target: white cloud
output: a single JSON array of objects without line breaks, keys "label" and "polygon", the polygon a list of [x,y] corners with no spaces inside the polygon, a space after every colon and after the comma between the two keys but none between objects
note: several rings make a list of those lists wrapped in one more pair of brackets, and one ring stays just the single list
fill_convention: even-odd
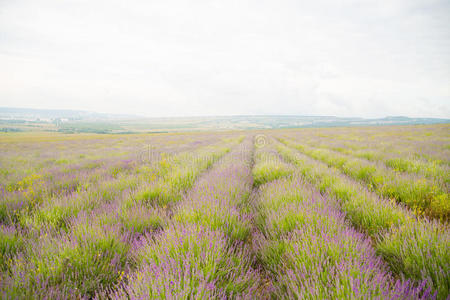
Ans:
[{"label": "white cloud", "polygon": [[297,114],[377,117],[391,115],[450,117],[450,6],[447,1],[429,0],[358,1],[354,0],[328,1],[189,1],[185,0],[145,1],[16,0],[0,2],[0,106],[83,109],[119,113],[133,113],[154,116],[248,114]]}]

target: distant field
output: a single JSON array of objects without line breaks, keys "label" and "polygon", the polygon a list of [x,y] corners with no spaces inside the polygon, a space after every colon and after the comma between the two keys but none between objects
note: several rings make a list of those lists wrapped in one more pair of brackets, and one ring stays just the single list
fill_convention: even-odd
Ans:
[{"label": "distant field", "polygon": [[179,132],[231,130],[254,130],[298,128],[315,128],[352,126],[403,125],[415,125],[450,124],[450,119],[428,118],[413,118],[398,116],[394,116],[375,119],[334,117],[335,116],[298,116],[294,115],[250,116],[218,116],[149,118],[135,116],[110,115],[78,111],[68,111],[4,108],[0,107],[0,132],[28,132],[33,131],[69,133],[71,134],[80,133],[115,134],[150,133]]},{"label": "distant field", "polygon": [[435,125],[323,128],[139,134],[107,134],[116,129],[107,125],[97,128],[105,134],[49,132],[0,132],[0,295],[6,299],[79,299],[83,298],[118,299],[199,299],[222,298],[267,299],[448,299],[450,292],[450,124]]}]

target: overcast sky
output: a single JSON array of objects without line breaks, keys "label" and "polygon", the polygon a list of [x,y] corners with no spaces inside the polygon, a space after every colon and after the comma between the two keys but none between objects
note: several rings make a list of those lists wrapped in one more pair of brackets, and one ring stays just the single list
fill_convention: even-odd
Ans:
[{"label": "overcast sky", "polygon": [[281,0],[225,0],[221,1],[165,0],[126,1],[104,0],[0,0],[0,106],[90,110],[100,112],[137,114],[151,116],[270,114],[325,115],[372,117],[395,115],[436,117],[450,117],[450,0],[331,0],[327,1]]}]

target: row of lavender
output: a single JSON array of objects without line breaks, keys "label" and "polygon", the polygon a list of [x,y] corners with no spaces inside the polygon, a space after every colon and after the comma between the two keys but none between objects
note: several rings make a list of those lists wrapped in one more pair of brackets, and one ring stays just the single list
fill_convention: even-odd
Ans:
[{"label": "row of lavender", "polygon": [[296,140],[311,147],[335,151],[352,157],[372,162],[394,171],[412,175],[417,180],[423,180],[422,185],[435,186],[431,188],[432,192],[448,199],[448,194],[450,187],[450,151],[449,146],[450,138],[448,134],[449,124],[443,125],[425,126],[358,128],[340,128],[333,130],[332,134],[328,129],[285,132],[285,136]]},{"label": "row of lavender", "polygon": [[437,183],[432,180],[405,173],[399,173],[382,165],[363,159],[354,157],[327,149],[323,148],[317,148],[293,142],[287,139],[279,139],[285,144],[296,149],[305,154],[340,170],[347,175],[366,184],[381,197],[391,198],[408,206],[418,215],[423,214],[447,222],[450,217],[450,200],[448,190],[446,186]]},{"label": "row of lavender", "polygon": [[325,299],[384,299],[388,298],[413,299],[429,297],[429,291],[420,286],[415,286],[408,281],[394,279],[384,262],[377,256],[370,240],[350,227],[341,211],[337,202],[332,198],[325,198],[305,183],[302,177],[293,166],[283,162],[276,152],[270,154],[270,149],[264,149],[262,154],[258,155],[254,173],[262,179],[259,194],[259,214],[257,223],[261,233],[257,241],[256,251],[262,263],[268,271],[273,283],[272,296],[276,298]]},{"label": "row of lavender", "polygon": [[[178,154],[147,165],[141,164],[127,173],[112,179],[108,177],[84,191],[63,198],[53,197],[31,210],[21,211],[17,220],[7,219],[13,223],[2,225],[0,233],[0,247],[2,258],[1,287],[3,298],[34,298],[38,297],[67,298],[92,297],[96,293],[121,284],[126,280],[126,275],[139,266],[133,251],[133,246],[142,234],[155,231],[166,225],[167,210],[154,201],[144,201],[136,196],[149,187],[157,185],[159,178],[164,178],[174,194],[181,194],[192,185],[192,180],[228,151],[238,140],[234,139],[218,145],[201,147],[197,150]],[[27,223],[20,220],[32,220]]]},{"label": "row of lavender", "polygon": [[296,165],[303,178],[318,189],[322,194],[331,199],[336,199],[347,218],[355,227],[368,235],[374,241],[377,252],[388,264],[393,272],[402,277],[413,280],[419,284],[424,283],[429,288],[441,299],[445,299],[450,292],[450,234],[447,225],[435,220],[431,221],[424,218],[417,217],[406,208],[396,202],[381,198],[357,182],[352,180],[343,174],[339,170],[312,159],[305,155],[282,144],[277,144],[278,151],[285,159]]},{"label": "row of lavender", "polygon": [[171,220],[163,232],[155,236],[146,235],[135,247],[140,266],[130,277],[127,284],[114,294],[114,298],[147,299],[200,299],[241,297],[251,299],[263,297],[259,289],[261,280],[258,272],[253,268],[254,259],[246,241],[250,238],[251,221],[246,208],[248,204],[247,200],[252,186],[251,169],[252,145],[250,140],[246,140],[238,147],[215,164],[211,170],[201,176],[187,195],[173,208]]},{"label": "row of lavender", "polygon": [[[128,137],[122,138],[115,137],[92,139],[85,137],[81,140],[46,141],[41,142],[31,141],[22,141],[19,135],[15,143],[11,142],[7,143],[0,141],[0,146],[2,153],[0,160],[1,179],[0,188],[0,222],[4,224],[20,223],[22,225],[37,223],[30,218],[31,213],[38,210],[43,210],[42,217],[65,214],[52,208],[54,203],[65,202],[75,197],[90,198],[98,196],[105,197],[114,197],[110,193],[115,185],[134,186],[146,181],[152,171],[154,163],[159,163],[159,152],[172,153],[192,149],[210,143],[207,136],[180,136],[178,142],[171,144],[170,139],[165,144],[159,139],[132,138]],[[156,149],[150,156],[147,151],[150,144]],[[60,145],[63,141],[70,145]]]},{"label": "row of lavender", "polygon": [[[152,158],[156,158],[160,152],[169,153],[189,150],[196,147],[217,142],[221,137],[208,134],[162,135],[58,135],[53,133],[41,134],[5,134],[0,137],[0,185],[4,191],[14,191],[20,188],[25,188],[27,183],[29,184],[32,177],[41,176],[44,180],[54,172],[52,179],[59,179],[59,176],[84,170],[84,171],[95,170],[105,164],[107,165],[115,161],[130,160],[134,162],[147,162]],[[50,179],[45,181],[46,185],[51,183]]]},{"label": "row of lavender", "polygon": [[313,142],[309,145],[324,148],[331,149],[338,152],[374,162],[380,162],[387,167],[399,172],[414,174],[433,180],[440,185],[445,187],[448,189],[450,185],[450,168],[449,163],[440,159],[425,159],[419,156],[406,152],[395,153],[394,144],[386,150],[377,148],[366,144],[364,148],[360,148],[352,143],[346,143],[347,145],[338,142],[332,143],[327,143],[315,144]]},{"label": "row of lavender", "polygon": [[449,141],[449,124],[443,124],[439,125],[417,126],[385,126],[363,127],[322,128],[295,130],[285,130],[283,133],[296,138],[306,144],[313,146],[325,147],[345,153],[350,152],[364,158],[373,159],[381,159],[386,161],[400,159],[406,162],[417,163],[423,166],[431,167],[430,172],[434,173],[433,167],[448,169],[449,165],[450,150],[448,147]]}]

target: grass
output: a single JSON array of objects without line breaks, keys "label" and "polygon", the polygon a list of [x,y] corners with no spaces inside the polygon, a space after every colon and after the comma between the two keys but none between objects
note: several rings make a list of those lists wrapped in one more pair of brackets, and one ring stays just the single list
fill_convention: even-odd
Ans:
[{"label": "grass", "polygon": [[8,227],[2,226],[0,229],[0,271],[5,271],[10,268],[11,264],[13,260],[17,253],[25,249],[25,241],[20,231],[13,227]]},{"label": "grass", "polygon": [[156,231],[164,228],[167,222],[165,216],[164,212],[160,209],[156,207],[154,208],[150,208],[146,206],[141,206],[137,205],[132,207],[124,207],[120,210],[119,215],[120,224],[124,227],[124,229],[130,232],[135,233],[142,235]]},{"label": "grass", "polygon": [[209,203],[201,207],[196,207],[194,208],[188,207],[180,209],[173,217],[175,222],[182,224],[197,224],[212,230],[221,230],[229,238],[231,242],[240,241],[246,241],[250,234],[250,225],[248,221],[241,219],[237,211],[226,211],[220,206]]},{"label": "grass", "polygon": [[431,284],[437,292],[437,299],[445,299],[448,295],[450,288],[450,236],[447,230],[435,222],[421,221],[423,222],[407,222],[400,227],[393,230],[382,237],[376,247],[378,253],[384,257],[393,271],[406,277],[411,278],[417,281],[425,279]]},{"label": "grass", "polygon": [[256,161],[258,161],[252,172],[253,172],[254,184],[255,186],[259,186],[265,183],[281,178],[291,175],[293,171],[288,165],[282,163],[280,159],[276,155],[272,153],[262,152],[256,153]]},{"label": "grass", "polygon": [[32,298],[45,296],[47,289],[55,289],[62,294],[58,296],[68,296],[75,291],[87,297],[93,297],[96,291],[110,287],[118,283],[122,273],[130,262],[129,251],[130,245],[121,239],[115,231],[106,230],[95,225],[79,224],[71,236],[57,238],[46,236],[21,259],[17,261],[12,272],[13,276],[6,292],[7,296],[12,298],[19,297]]}]

